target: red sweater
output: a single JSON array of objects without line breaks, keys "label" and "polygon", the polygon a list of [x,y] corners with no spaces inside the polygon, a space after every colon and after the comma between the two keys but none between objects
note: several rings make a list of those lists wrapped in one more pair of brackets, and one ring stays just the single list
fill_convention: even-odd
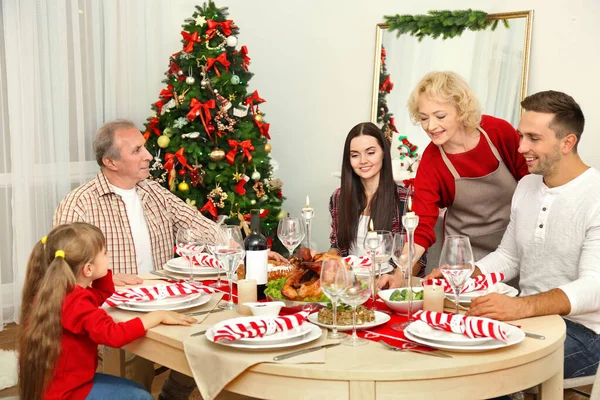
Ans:
[{"label": "red sweater", "polygon": [[61,351],[54,374],[44,397],[46,400],[55,399],[70,399],[74,400],[85,399],[91,389],[98,362],[98,344],[103,344],[115,348],[119,348],[146,334],[141,319],[136,318],[126,322],[116,323],[104,310],[99,308],[110,295],[115,292],[111,270],[106,276],[93,282],[93,287],[83,288],[78,285],[65,297],[62,308],[62,321],[63,331],[61,341]]},{"label": "red sweater", "polygon": [[[420,218],[418,227],[415,232],[415,242],[426,249],[436,242],[434,228],[439,216],[439,209],[449,207],[454,203],[455,185],[453,176],[444,163],[439,148],[431,142],[425,150],[422,157],[414,184],[415,190],[413,209]],[[518,152],[519,142],[518,132],[506,121],[491,116],[483,115],[480,126],[486,131],[491,141],[497,149],[505,165],[517,181],[529,172],[524,157]],[[480,135],[479,143],[471,150],[458,154],[447,154],[448,158],[461,177],[482,177],[498,169],[498,162],[493,154],[489,145],[484,136]]]}]

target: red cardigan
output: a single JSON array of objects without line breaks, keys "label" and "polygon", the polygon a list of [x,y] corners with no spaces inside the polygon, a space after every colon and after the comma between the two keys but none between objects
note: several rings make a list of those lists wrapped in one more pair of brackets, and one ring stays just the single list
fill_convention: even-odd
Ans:
[{"label": "red cardigan", "polygon": [[[439,209],[451,206],[454,202],[455,190],[454,178],[444,163],[439,148],[431,142],[425,150],[422,157],[414,184],[415,190],[413,209],[420,218],[419,224],[415,232],[415,242],[426,249],[436,242],[434,228],[438,219]],[[491,141],[497,149],[505,165],[517,181],[529,172],[524,157],[518,152],[519,142],[518,132],[506,121],[495,117],[483,115],[480,125],[487,133]],[[447,154],[448,158],[461,177],[482,177],[494,171],[498,166],[498,162],[494,156],[489,145],[484,136],[480,135],[479,143],[471,150],[458,154]]]},{"label": "red cardigan", "polygon": [[103,344],[115,348],[119,348],[145,335],[145,329],[139,317],[126,322],[116,323],[104,310],[99,308],[110,295],[115,292],[111,270],[106,276],[93,282],[93,287],[84,288],[78,285],[65,297],[62,308],[62,321],[63,331],[61,341],[61,352],[52,378],[44,397],[46,400],[55,399],[70,399],[74,400],[85,399],[91,389],[98,362],[98,344]]}]

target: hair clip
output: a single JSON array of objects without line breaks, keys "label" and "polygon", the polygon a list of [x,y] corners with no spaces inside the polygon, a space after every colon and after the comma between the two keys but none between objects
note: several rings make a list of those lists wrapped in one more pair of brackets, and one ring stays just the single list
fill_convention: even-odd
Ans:
[{"label": "hair clip", "polygon": [[64,259],[65,257],[65,252],[62,250],[56,250],[55,254],[55,258],[56,258],[60,257]]},{"label": "hair clip", "polygon": [[47,242],[47,236],[43,236],[41,239],[42,244],[44,244],[44,246]]}]

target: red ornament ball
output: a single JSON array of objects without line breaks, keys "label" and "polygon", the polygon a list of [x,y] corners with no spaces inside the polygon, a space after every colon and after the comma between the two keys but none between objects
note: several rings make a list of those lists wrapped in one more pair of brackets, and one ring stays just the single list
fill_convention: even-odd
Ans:
[{"label": "red ornament ball", "polygon": [[215,131],[215,127],[212,125],[207,125],[207,130],[209,134],[213,134]]},{"label": "red ornament ball", "polygon": [[178,172],[179,176],[183,177],[184,176],[186,175],[186,170],[182,168],[182,170],[181,168]]},{"label": "red ornament ball", "polygon": [[276,192],[276,197],[281,199],[283,196],[282,191],[280,190]]}]

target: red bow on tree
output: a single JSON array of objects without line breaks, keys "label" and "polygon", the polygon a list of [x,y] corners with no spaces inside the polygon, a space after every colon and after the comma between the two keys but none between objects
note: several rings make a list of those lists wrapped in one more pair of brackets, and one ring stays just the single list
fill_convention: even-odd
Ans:
[{"label": "red bow on tree", "polygon": [[384,64],[385,62],[386,55],[386,51],[383,47],[381,50],[381,63]]},{"label": "red bow on tree", "polygon": [[182,35],[184,41],[187,41],[187,45],[183,48],[186,53],[192,53],[193,51],[194,45],[195,43],[199,43],[201,42],[201,38],[199,37],[198,32],[195,32],[191,34],[185,31],[181,31],[181,35]]},{"label": "red bow on tree", "polygon": [[[262,209],[259,215],[260,218],[264,218],[265,216],[269,214],[269,210],[265,209]],[[251,216],[250,214],[246,214],[245,213],[244,218],[246,221],[250,221],[251,220]]]},{"label": "red bow on tree", "polygon": [[252,95],[246,98],[245,103],[247,105],[253,106],[255,102],[256,104],[265,102],[265,100],[259,97],[257,90],[255,90]]},{"label": "red bow on tree", "polygon": [[390,92],[393,88],[394,84],[391,81],[391,79],[389,75],[388,75],[383,83],[381,84],[380,91],[381,92],[386,91],[384,92],[390,93]]},{"label": "red bow on tree", "polygon": [[270,123],[264,123],[255,120],[255,122],[259,129],[262,135],[266,137],[266,138],[270,140],[271,138],[269,134]]},{"label": "red bow on tree", "polygon": [[214,66],[215,71],[218,77],[219,76],[220,78],[220,73],[216,65],[216,61],[217,62],[221,63],[225,68],[227,72],[228,71],[228,67],[232,64],[227,60],[226,55],[226,53],[224,52],[217,57],[215,58],[208,58],[207,61],[207,70]]},{"label": "red bow on tree", "polygon": [[212,200],[210,198],[206,203],[200,210],[200,212],[208,211],[214,218],[216,218],[218,214],[215,206]]},{"label": "red bow on tree", "polygon": [[252,159],[251,151],[254,151],[254,147],[249,139],[241,142],[231,139],[229,139],[228,142],[231,149],[226,156],[227,161],[232,165],[233,165],[235,157],[237,153],[238,146],[241,146],[243,153],[242,158],[242,162],[245,156],[247,159],[247,163],[250,163]]},{"label": "red bow on tree", "polygon": [[248,71],[248,65],[250,64],[250,60],[251,60],[248,56],[248,51],[246,45],[242,46],[240,50],[240,54],[242,55],[242,64],[244,68]]},{"label": "red bow on tree", "polygon": [[173,97],[173,87],[170,83],[168,86],[159,93],[159,97],[163,98],[164,99]]},{"label": "red bow on tree", "polygon": [[172,74],[176,76],[176,78],[180,81],[184,80],[185,78],[182,73],[182,75],[177,74],[181,71],[181,69],[176,63],[171,60],[169,68],[167,72],[169,73],[167,74]]},{"label": "red bow on tree", "polygon": [[160,131],[157,127],[156,125],[159,123],[159,119],[155,117],[151,119],[146,131],[143,135],[146,141],[149,139],[150,135],[150,130],[152,130],[156,135],[160,137],[161,136]]},{"label": "red bow on tree", "polygon": [[174,166],[175,160],[179,161],[183,167],[186,167],[191,170],[192,169],[188,164],[186,159],[184,155],[184,148],[182,147],[175,153],[167,153],[165,154],[165,158],[166,162],[164,164],[164,169],[170,171]]},{"label": "red bow on tree", "polygon": [[[201,118],[202,123],[210,139],[212,139],[210,132],[207,127],[207,123],[211,121],[210,109],[214,109],[216,107],[216,103],[214,99],[209,100],[203,104],[194,97],[190,102],[190,110],[186,116],[191,122],[199,115]],[[204,113],[201,112],[204,110]]]},{"label": "red bow on tree", "polygon": [[398,131],[395,125],[395,122],[394,117],[390,117],[388,122],[390,126],[394,132],[398,133]]},{"label": "red bow on tree", "polygon": [[216,30],[219,26],[224,35],[228,36],[232,34],[232,28],[236,28],[232,20],[227,20],[223,22],[217,22],[211,19],[206,21],[208,28],[206,34],[209,40],[213,38]]}]

